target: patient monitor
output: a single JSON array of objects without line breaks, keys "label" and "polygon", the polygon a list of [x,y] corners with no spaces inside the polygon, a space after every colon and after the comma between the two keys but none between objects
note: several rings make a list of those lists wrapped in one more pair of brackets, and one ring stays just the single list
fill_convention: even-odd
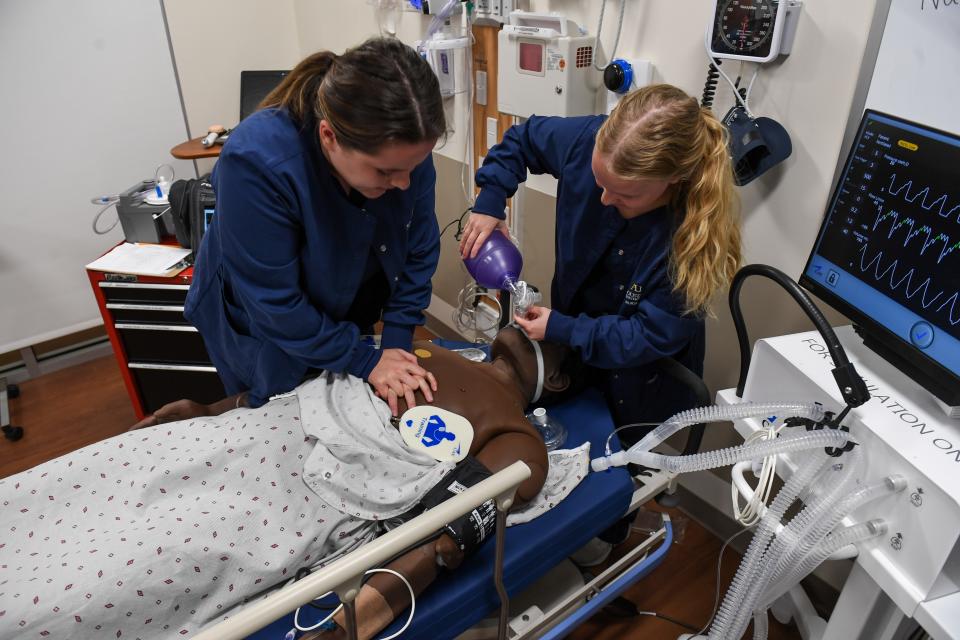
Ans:
[{"label": "patient monitor", "polygon": [[956,185],[960,163],[960,136],[868,109],[864,114],[829,205],[800,283],[850,318],[865,344],[936,396],[950,414],[960,403],[960,250],[960,190]]}]

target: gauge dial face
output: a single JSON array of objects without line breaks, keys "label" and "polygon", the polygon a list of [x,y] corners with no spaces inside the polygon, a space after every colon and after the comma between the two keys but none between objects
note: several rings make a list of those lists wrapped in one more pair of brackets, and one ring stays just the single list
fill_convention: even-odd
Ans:
[{"label": "gauge dial face", "polygon": [[727,52],[737,54],[763,56],[768,55],[771,44],[777,8],[777,0],[723,0],[717,4],[713,42]]}]

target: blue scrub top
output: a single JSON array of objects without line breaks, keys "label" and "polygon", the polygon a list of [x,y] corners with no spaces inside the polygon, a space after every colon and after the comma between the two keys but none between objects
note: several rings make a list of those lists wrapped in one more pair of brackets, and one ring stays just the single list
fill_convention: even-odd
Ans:
[{"label": "blue scrub top", "polygon": [[423,310],[430,304],[432,277],[439,259],[439,231],[434,209],[435,171],[431,156],[414,169],[408,190],[392,189],[373,201],[344,192],[321,151],[316,126],[298,127],[284,109],[265,109],[250,116],[232,132],[211,175],[216,197],[216,213],[200,247],[185,310],[186,317],[199,331],[229,394],[247,390],[251,407],[260,405],[273,395],[293,389],[310,369],[344,372],[366,379],[379,360],[380,352],[360,340],[360,328],[344,319],[355,298],[364,294],[361,286],[371,253],[378,259],[390,289],[383,313],[382,347],[411,349],[414,326],[424,324]]},{"label": "blue scrub top", "polygon": [[502,142],[491,149],[475,178],[481,190],[473,210],[503,219],[506,201],[528,174],[550,174],[558,180],[556,215],[556,259],[552,290],[552,310],[546,330],[546,340],[572,346],[593,370],[618,425],[663,419],[691,405],[690,393],[658,375],[651,363],[665,356],[676,358],[698,375],[702,375],[704,352],[704,323],[702,317],[683,313],[683,298],[674,292],[668,271],[673,232],[684,214],[665,206],[628,221],[613,207],[604,205],[590,165],[596,135],[607,116],[559,118],[534,116],[507,131]]}]

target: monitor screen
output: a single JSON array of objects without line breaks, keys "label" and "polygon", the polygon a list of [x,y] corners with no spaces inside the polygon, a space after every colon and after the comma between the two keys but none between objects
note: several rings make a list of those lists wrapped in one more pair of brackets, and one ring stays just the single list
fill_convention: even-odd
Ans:
[{"label": "monitor screen", "polygon": [[950,405],[960,399],[960,186],[960,136],[867,109],[864,114],[800,282],[851,319],[858,328],[866,343]]},{"label": "monitor screen", "polygon": [[241,121],[257,110],[259,104],[282,80],[290,72],[281,70],[267,71],[241,71],[241,96],[240,117]]},{"label": "monitor screen", "polygon": [[203,230],[205,234],[207,232],[212,221],[216,210],[212,207],[204,207],[203,224]]}]

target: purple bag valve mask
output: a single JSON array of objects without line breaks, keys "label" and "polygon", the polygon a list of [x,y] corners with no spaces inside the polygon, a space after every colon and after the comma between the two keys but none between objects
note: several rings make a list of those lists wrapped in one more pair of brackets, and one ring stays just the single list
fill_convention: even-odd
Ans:
[{"label": "purple bag valve mask", "polygon": [[478,284],[489,289],[509,289],[508,283],[515,283],[519,278],[523,265],[523,260],[518,248],[501,231],[495,230],[485,241],[475,258],[466,258],[464,262],[468,271]]}]

